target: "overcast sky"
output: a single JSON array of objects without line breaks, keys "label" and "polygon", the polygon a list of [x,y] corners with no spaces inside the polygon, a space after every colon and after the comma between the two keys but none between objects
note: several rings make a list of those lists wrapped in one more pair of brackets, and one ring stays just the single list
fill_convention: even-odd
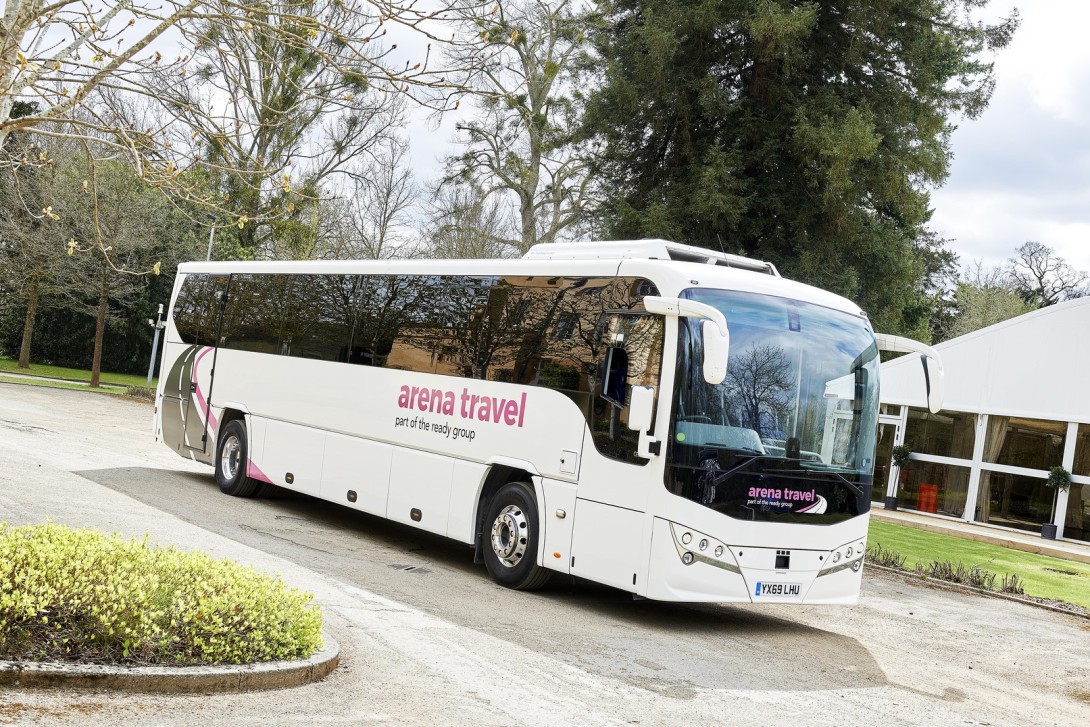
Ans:
[{"label": "overcast sky", "polygon": [[1011,44],[995,58],[996,89],[990,106],[977,121],[961,120],[952,140],[953,161],[947,185],[932,195],[934,229],[951,240],[950,247],[967,263],[980,257],[989,263],[1000,263],[1025,241],[1035,240],[1050,246],[1077,268],[1090,270],[1090,49],[1085,33],[1090,21],[1090,3],[1085,0],[993,0],[988,16],[1006,15],[1016,3],[1023,21]]},{"label": "overcast sky", "polygon": [[[952,140],[953,160],[947,185],[932,194],[933,225],[960,257],[963,266],[981,258],[988,264],[999,264],[1012,255],[1015,248],[1032,239],[1050,246],[1075,267],[1090,271],[1090,45],[1085,38],[1090,23],[1090,0],[993,0],[982,19],[1006,17],[1016,5],[1023,19],[1012,43],[995,58],[996,89],[988,109],[977,120],[959,119]],[[421,180],[440,174],[440,158],[454,149],[449,143],[454,134],[452,119],[447,118],[439,129],[416,117],[411,128],[413,167]]]}]

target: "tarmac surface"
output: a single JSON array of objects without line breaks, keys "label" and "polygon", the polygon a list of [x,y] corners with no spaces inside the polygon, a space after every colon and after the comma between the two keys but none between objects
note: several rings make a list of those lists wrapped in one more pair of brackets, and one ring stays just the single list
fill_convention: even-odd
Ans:
[{"label": "tarmac surface", "polygon": [[0,520],[12,523],[56,522],[122,533],[253,564],[315,594],[325,613],[325,627],[341,645],[341,666],[322,682],[273,692],[213,695],[160,695],[68,690],[0,689],[0,724],[163,725],[431,724],[444,725],[1084,725],[1090,712],[1090,621],[1016,603],[939,589],[899,576],[865,570],[862,598],[855,607],[705,606],[634,601],[626,593],[558,578],[539,593],[510,592],[491,583],[466,546],[278,489],[252,501],[221,496],[208,468],[181,458],[151,438],[151,406],[82,392],[0,384]]}]

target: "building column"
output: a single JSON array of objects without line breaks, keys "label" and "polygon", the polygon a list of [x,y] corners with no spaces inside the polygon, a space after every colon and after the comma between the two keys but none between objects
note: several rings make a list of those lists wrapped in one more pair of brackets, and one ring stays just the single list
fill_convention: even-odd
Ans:
[{"label": "building column", "polygon": [[[886,489],[886,496],[884,502],[884,508],[888,510],[897,510],[897,491],[900,479],[900,467],[892,465],[887,478]],[[906,432],[908,410],[907,406],[901,405],[896,423],[889,419],[885,423],[895,425],[895,434],[893,446],[903,445]]]},{"label": "building column", "polygon": [[973,459],[967,491],[967,500],[962,519],[967,522],[975,522],[976,503],[978,498],[980,477],[983,461],[983,455],[989,418],[988,414],[977,414],[976,434],[974,441]]},{"label": "building column", "polygon": [[[1064,537],[1064,529],[1070,494],[1070,487],[1066,491],[1056,492],[1055,505],[1052,521],[1057,527],[1057,539]],[[1065,444],[1061,466],[1070,473],[1073,468],[1079,423],[1069,422],[1065,439]]]}]

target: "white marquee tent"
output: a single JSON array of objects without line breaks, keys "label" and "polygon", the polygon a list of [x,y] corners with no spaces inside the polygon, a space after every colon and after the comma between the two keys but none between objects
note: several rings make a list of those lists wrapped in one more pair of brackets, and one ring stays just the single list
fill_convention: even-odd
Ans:
[{"label": "white marquee tent", "polygon": [[[1090,297],[1053,305],[936,345],[945,368],[945,391],[943,411],[975,415],[976,431],[972,457],[913,454],[913,460],[970,469],[963,520],[974,521],[979,515],[979,508],[973,512],[984,471],[1029,478],[1046,478],[1048,471],[1018,462],[995,463],[999,460],[984,451],[989,417],[1042,421],[1064,434],[1060,465],[1076,476],[1071,480],[1078,485],[1090,485],[1090,472],[1077,472],[1072,466],[1085,461],[1085,450],[1090,449],[1090,352]],[[881,400],[885,407],[884,423],[898,422],[896,444],[903,443],[909,419],[909,408],[925,409],[923,370],[918,355],[909,354],[881,365]],[[1052,517],[1062,538],[1069,497],[1090,497],[1090,487],[1082,486],[1060,493]],[[888,482],[888,495],[896,496],[896,469]],[[1084,508],[1074,501],[1072,507],[1081,514]],[[1090,503],[1082,504],[1090,511]]]}]

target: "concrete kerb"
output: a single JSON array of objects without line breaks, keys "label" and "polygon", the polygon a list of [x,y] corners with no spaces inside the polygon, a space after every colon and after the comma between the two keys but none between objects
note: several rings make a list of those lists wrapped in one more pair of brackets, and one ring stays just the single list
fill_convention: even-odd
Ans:
[{"label": "concrete kerb", "polygon": [[174,667],[158,666],[128,667],[124,666],[0,661],[0,685],[39,688],[90,689],[108,689],[137,692],[174,693],[216,693],[254,691],[295,687],[317,681],[329,675],[340,662],[339,644],[329,636],[323,633],[324,647],[306,660],[282,661],[243,665]]},{"label": "concrete kerb", "polygon": [[[34,380],[58,383],[76,384],[90,389],[90,382],[84,380],[44,376],[17,372],[5,371],[0,371],[0,377],[6,377],[10,379],[27,380],[33,381]],[[129,385],[123,384],[100,382],[99,388],[104,389],[115,389],[121,392],[126,391]]]}]

